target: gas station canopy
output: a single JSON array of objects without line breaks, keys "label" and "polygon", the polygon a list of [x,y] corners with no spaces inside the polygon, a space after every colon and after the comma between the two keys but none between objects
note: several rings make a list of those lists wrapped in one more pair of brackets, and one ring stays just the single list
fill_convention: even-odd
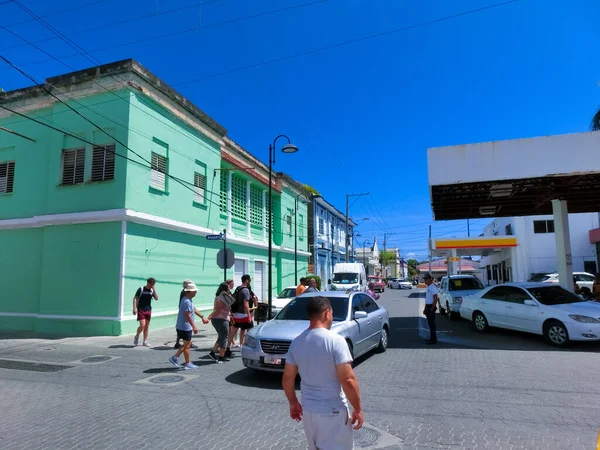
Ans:
[{"label": "gas station canopy", "polygon": [[569,213],[594,212],[600,211],[600,165],[598,161],[600,153],[600,132],[582,133],[434,148],[428,149],[428,172],[432,211],[435,220],[448,220],[487,217],[505,217],[553,214],[552,201],[556,199],[567,201]]},{"label": "gas station canopy", "polygon": [[457,256],[486,256],[494,252],[500,251],[506,248],[512,248],[517,246],[517,240],[514,236],[500,237],[493,237],[444,238],[435,238],[431,240],[431,247],[432,255],[437,256],[445,256],[453,254]]}]

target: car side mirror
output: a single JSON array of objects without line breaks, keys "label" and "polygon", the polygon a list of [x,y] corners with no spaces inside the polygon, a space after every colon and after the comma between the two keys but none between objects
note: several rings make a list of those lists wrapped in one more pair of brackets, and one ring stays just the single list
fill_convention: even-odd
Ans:
[{"label": "car side mirror", "polygon": [[537,304],[532,300],[524,300],[524,304],[530,306],[537,306]]},{"label": "car side mirror", "polygon": [[355,311],[354,314],[354,318],[355,320],[367,318],[368,317],[368,313],[364,311]]}]

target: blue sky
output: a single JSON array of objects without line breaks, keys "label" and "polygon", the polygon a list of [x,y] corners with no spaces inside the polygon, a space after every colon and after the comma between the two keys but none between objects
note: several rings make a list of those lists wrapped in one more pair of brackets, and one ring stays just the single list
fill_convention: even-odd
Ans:
[{"label": "blue sky", "polygon": [[[60,2],[20,0],[26,6],[103,63],[134,57],[227,128],[231,137],[266,162],[269,142],[280,133],[288,134],[301,151],[294,155],[278,155],[276,169],[315,187],[343,212],[346,193],[370,192],[351,207],[353,218],[370,217],[358,227],[363,239],[382,241],[383,233],[391,233],[387,245],[400,247],[404,255],[426,258],[428,225],[433,224],[433,236],[466,236],[466,221],[432,222],[427,181],[426,151],[427,147],[585,131],[600,100],[600,59],[598,55],[600,2],[592,0],[556,1],[524,0],[431,24],[341,46],[335,44],[423,23],[494,4],[500,0],[424,0],[417,2],[398,0],[127,0],[64,0]],[[0,1],[0,53],[40,80],[69,71],[94,65],[12,2]],[[9,90],[32,84],[5,65],[0,68],[0,87]],[[56,60],[23,42],[3,27],[35,43]],[[480,233],[487,220],[471,220],[472,235]]]}]

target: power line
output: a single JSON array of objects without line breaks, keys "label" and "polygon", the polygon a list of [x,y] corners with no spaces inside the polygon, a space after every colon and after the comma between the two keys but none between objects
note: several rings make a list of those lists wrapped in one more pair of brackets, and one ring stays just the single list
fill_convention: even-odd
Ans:
[{"label": "power line", "polygon": [[335,48],[337,48],[360,42],[377,38],[434,24],[460,17],[496,8],[520,1],[521,0],[509,0],[504,2],[494,4],[479,8],[474,9],[413,25],[373,34],[349,40],[307,51],[277,58],[236,68],[189,80],[173,84],[175,86],[189,84],[233,73],[267,64],[271,64],[310,55]]},{"label": "power line", "polygon": [[[93,0],[93,1],[68,8],[60,10],[55,10],[52,12],[42,16],[42,17],[46,18],[67,13],[75,10],[80,9],[96,4],[104,2],[106,0]],[[35,20],[29,19],[23,21],[10,24],[4,26],[11,27],[29,23]],[[7,4],[15,0],[9,0]],[[1,50],[5,50],[5,48]],[[13,47],[8,47],[11,48]]]},{"label": "power line", "polygon": [[[264,12],[224,21],[180,30],[173,32],[167,33],[109,46],[96,48],[89,51],[92,53],[96,53],[127,46],[180,35],[199,31],[224,25],[241,22],[243,21],[284,12],[326,2],[327,0],[317,0],[312,2],[292,6]],[[64,36],[70,36],[90,31],[96,31],[101,28],[127,23],[140,19],[133,19],[120,22],[67,34]],[[52,60],[41,60],[23,64],[21,66],[27,66],[40,64]],[[193,5],[194,6],[201,6],[219,1],[220,0],[215,0]],[[77,54],[62,55],[61,58],[69,58],[80,55]],[[54,38],[35,41],[38,43],[56,39]],[[0,50],[12,49],[22,46],[17,46],[7,47]],[[155,17],[155,15],[143,17],[143,19]],[[178,11],[185,8],[181,8],[173,11]]]}]

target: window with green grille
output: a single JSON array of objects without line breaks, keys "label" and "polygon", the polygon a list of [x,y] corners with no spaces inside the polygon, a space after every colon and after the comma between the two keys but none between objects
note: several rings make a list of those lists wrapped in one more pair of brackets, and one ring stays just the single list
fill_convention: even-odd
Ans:
[{"label": "window with green grille", "polygon": [[262,226],[262,215],[263,211],[262,196],[262,190],[258,187],[254,185],[251,185],[250,192],[250,219],[251,223],[257,225]]},{"label": "window with green grille", "polygon": [[247,208],[247,185],[246,181],[234,175],[232,178],[232,184],[231,189],[232,201],[231,212],[232,216],[241,219],[246,220]]},{"label": "window with green grille", "polygon": [[228,178],[228,174],[226,170],[221,170],[220,189],[220,212],[226,214],[227,212],[227,208]]},{"label": "window with green grille", "polygon": [[304,218],[302,214],[298,215],[298,238],[301,240],[305,239],[304,238]]}]

